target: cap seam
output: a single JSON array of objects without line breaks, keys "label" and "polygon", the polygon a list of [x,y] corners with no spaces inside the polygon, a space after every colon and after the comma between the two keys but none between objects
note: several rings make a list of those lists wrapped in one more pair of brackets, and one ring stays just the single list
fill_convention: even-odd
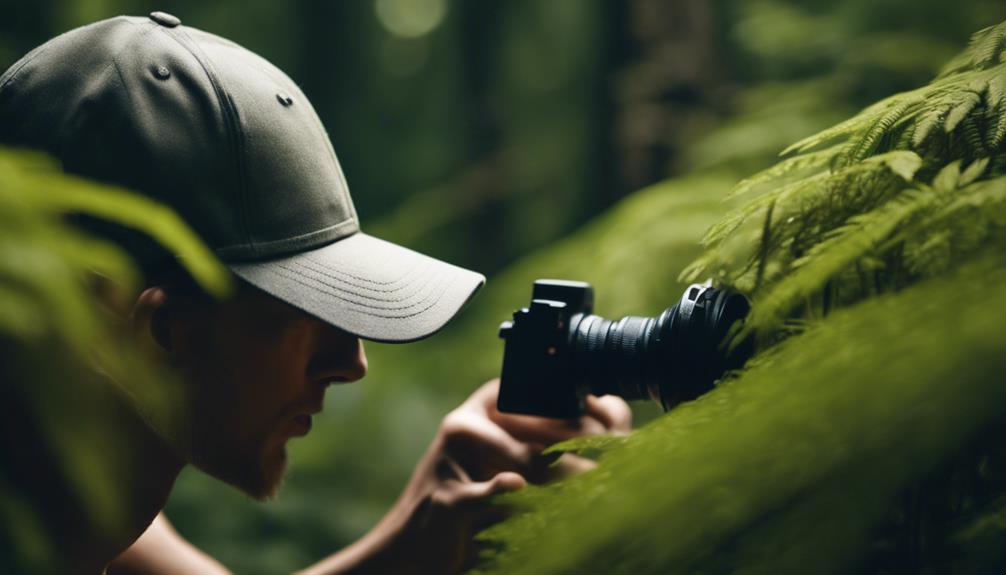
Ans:
[{"label": "cap seam", "polygon": [[342,200],[350,207],[350,217],[358,221],[358,217],[356,211],[355,206],[349,194],[349,187],[342,169],[337,159],[334,148],[326,129],[317,113],[312,106],[310,111],[314,117],[313,128],[318,136],[324,141],[327,150],[329,154],[329,161],[338,176],[341,189]]},{"label": "cap seam", "polygon": [[[133,96],[128,89],[128,85],[122,75],[118,62],[120,55],[131,48],[135,43],[149,34],[154,28],[143,30],[141,25],[140,33],[130,39],[127,43],[110,57],[108,63],[94,77],[96,83],[104,81],[105,77],[114,71],[117,79],[131,105],[133,101]],[[65,133],[67,125],[72,125],[87,108],[87,105],[77,105],[72,114],[67,117],[61,131]],[[60,158],[67,158],[67,142],[61,137],[58,141]],[[122,21],[134,27],[136,25],[127,19]],[[88,101],[85,97],[83,102]]]},{"label": "cap seam", "polygon": [[19,62],[15,63],[11,68],[0,77],[0,91],[10,84],[26,66],[32,62],[49,48],[49,43],[45,43],[34,50]]},{"label": "cap seam", "polygon": [[[58,35],[47,42],[39,46],[32,50],[0,76],[0,91],[13,81],[24,68],[35,60],[39,56],[47,51],[51,46],[53,41],[79,29],[75,29]],[[104,22],[99,21],[80,28],[81,29],[97,26]],[[134,25],[125,17],[119,17],[125,22]]]},{"label": "cap seam", "polygon": [[[247,179],[244,154],[244,135],[240,127],[240,117],[228,93],[223,87],[212,64],[193,39],[185,33],[181,26],[169,29],[159,26],[160,30],[192,54],[206,75],[213,89],[224,117],[225,128],[231,147],[238,178],[238,183],[235,200],[245,242],[242,247],[251,251],[253,255],[259,255],[258,245],[252,239],[244,200],[247,192]],[[218,248],[219,251],[227,248]]]},{"label": "cap seam", "polygon": [[[277,246],[281,248],[289,243],[296,246],[297,242],[311,239],[311,236],[323,235],[334,230],[338,233],[343,228],[352,227],[358,223],[352,218],[347,218],[339,223],[306,233],[281,239],[255,243],[258,248],[272,248]],[[291,248],[291,252],[285,253],[268,254],[259,249],[254,250],[252,256],[279,257],[302,252],[306,249],[319,248],[358,233],[358,228],[350,234],[335,237],[329,239],[319,246],[299,246],[300,249]],[[233,244],[213,249],[219,255],[232,255],[232,257],[241,257],[240,251],[248,248],[248,244]]]}]

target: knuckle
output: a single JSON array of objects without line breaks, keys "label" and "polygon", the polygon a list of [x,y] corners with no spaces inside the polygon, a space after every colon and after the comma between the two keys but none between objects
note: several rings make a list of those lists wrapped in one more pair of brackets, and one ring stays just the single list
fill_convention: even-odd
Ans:
[{"label": "knuckle", "polygon": [[459,495],[455,489],[447,488],[442,488],[435,491],[429,496],[430,506],[434,509],[450,510],[457,506],[459,499]]},{"label": "knuckle", "polygon": [[630,426],[633,418],[633,414],[631,409],[627,403],[623,400],[620,400],[616,405],[614,409],[615,413],[614,421],[625,426]]},{"label": "knuckle", "polygon": [[469,447],[474,443],[478,443],[482,442],[481,437],[480,427],[477,422],[469,415],[462,412],[459,412],[450,414],[442,421],[440,431],[445,446],[450,450]]},{"label": "knuckle", "polygon": [[441,422],[441,432],[447,437],[466,437],[472,434],[474,427],[470,417],[464,411],[456,410],[448,414]]},{"label": "knuckle", "polygon": [[632,417],[632,410],[626,401],[620,397],[610,396],[606,396],[603,400],[602,408],[606,413],[606,419],[611,423],[613,428],[620,429],[631,427]]}]

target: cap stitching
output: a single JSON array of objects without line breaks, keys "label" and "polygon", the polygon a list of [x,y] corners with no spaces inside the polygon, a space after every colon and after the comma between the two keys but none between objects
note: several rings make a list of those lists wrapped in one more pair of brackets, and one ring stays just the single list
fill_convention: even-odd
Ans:
[{"label": "cap stitching", "polygon": [[[295,260],[290,263],[316,273],[359,288],[368,289],[383,293],[392,293],[397,292],[415,283],[417,278],[423,276],[413,273],[423,264],[416,264],[406,272],[396,279],[388,282],[379,282],[360,277],[337,270],[328,266],[320,266],[321,268],[305,265],[304,261],[310,261],[315,264],[317,263],[305,258],[304,260]],[[368,286],[355,283],[335,274],[342,274],[351,278],[370,284],[378,286],[387,286],[401,282],[405,282],[401,285],[391,289],[372,288]],[[423,267],[423,272],[433,265],[427,261]]]},{"label": "cap stitching", "polygon": [[213,88],[224,117],[227,134],[231,143],[238,179],[238,186],[235,203],[243,229],[245,240],[245,246],[249,248],[253,254],[258,254],[258,249],[255,243],[251,238],[244,198],[246,194],[247,176],[245,172],[244,143],[243,133],[240,127],[240,117],[227,91],[223,89],[222,85],[209,59],[198,46],[194,40],[185,33],[183,27],[167,28],[157,26],[161,31],[191,53],[203,69]]},{"label": "cap stitching", "polygon": [[[282,273],[275,269],[270,269],[269,272],[291,280],[315,291],[320,292],[346,302],[353,306],[370,309],[381,310],[406,309],[412,306],[407,306],[400,308],[389,308],[367,305],[347,299],[337,292],[334,292],[329,289],[319,289],[318,286],[306,283],[299,277]],[[362,310],[356,310],[363,314],[374,317],[389,319],[402,319],[416,316],[425,312],[439,303],[447,287],[445,282],[444,289],[439,293],[434,301],[425,307],[412,313],[404,314],[385,314],[373,313]],[[420,301],[425,301],[428,297]],[[326,287],[332,287],[321,284]]]},{"label": "cap stitching", "polygon": [[[350,289],[344,289],[345,292],[368,300],[398,303],[404,303],[410,298],[419,294],[433,283],[438,276],[436,275],[430,275],[425,278],[425,282],[421,285],[412,293],[400,299],[394,298],[384,298],[376,297]],[[283,269],[295,274],[299,271],[282,264],[277,264],[278,268]],[[328,284],[315,277],[308,277],[319,284],[326,285],[335,289],[337,287]],[[397,309],[389,307],[382,307],[382,309]],[[403,307],[412,307],[416,303]],[[353,286],[365,289],[363,286]]]},{"label": "cap stitching", "polygon": [[[420,263],[416,263],[396,278],[385,281],[373,280],[356,273],[324,264],[316,260],[307,258],[298,258],[297,263],[303,266],[302,261],[308,261],[317,266],[317,268],[313,268],[309,266],[304,266],[324,275],[325,271],[331,272],[337,274],[368,284],[376,286],[390,286],[404,281],[418,269],[423,265],[425,269],[432,265],[432,261]],[[355,270],[363,270],[364,268],[347,264],[345,267]],[[395,291],[400,288],[395,288],[387,291]],[[348,280],[343,280],[350,284]]]},{"label": "cap stitching", "polygon": [[303,259],[313,263],[324,269],[343,274],[358,280],[378,285],[390,285],[403,280],[407,276],[421,265],[430,265],[435,262],[438,263],[443,263],[424,255],[417,253],[414,261],[405,272],[401,273],[398,278],[392,279],[385,281],[376,280],[366,277],[362,274],[371,270],[373,268],[366,268],[362,266],[355,265],[351,262],[340,262],[338,267],[333,266],[321,259],[313,257],[315,252],[309,252],[304,255]]}]

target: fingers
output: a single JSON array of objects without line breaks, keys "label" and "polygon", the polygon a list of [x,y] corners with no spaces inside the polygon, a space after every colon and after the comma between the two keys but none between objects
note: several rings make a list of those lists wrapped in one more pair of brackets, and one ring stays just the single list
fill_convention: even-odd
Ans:
[{"label": "fingers", "polygon": [[[473,410],[459,409],[446,416],[441,428],[445,448],[450,457],[456,460],[467,476],[476,481],[484,481],[501,471],[511,471],[524,475],[529,474],[535,466],[540,449],[520,441],[491,421]],[[455,477],[463,477],[458,473],[454,473]]]},{"label": "fingers", "polygon": [[585,405],[586,413],[601,422],[609,432],[624,434],[631,431],[632,415],[631,409],[622,398],[612,395],[597,396],[587,395]]},{"label": "fingers", "polygon": [[494,422],[516,438],[522,441],[546,446],[578,436],[611,433],[625,434],[631,430],[632,413],[627,403],[619,397],[613,396],[596,397],[589,394],[585,399],[585,414],[578,419],[564,419],[548,418],[500,412],[496,406],[500,383],[498,378],[486,383],[475,392],[469,400],[472,406],[479,408]]},{"label": "fingers", "polygon": [[503,519],[509,514],[510,510],[507,506],[488,501],[492,496],[522,489],[527,483],[521,475],[511,472],[501,472],[488,480],[479,482],[457,481],[447,482],[430,496],[429,503],[430,510],[436,514],[444,513],[457,519],[462,519],[479,530]]},{"label": "fingers", "polygon": [[488,412],[489,419],[504,429],[516,438],[522,441],[546,446],[575,437],[585,435],[596,435],[605,433],[609,430],[601,421],[589,415],[585,415],[575,419],[557,419],[499,412],[497,408],[493,405]]},{"label": "fingers", "polygon": [[489,480],[480,482],[459,482],[454,485],[451,495],[455,503],[460,503],[483,500],[493,495],[518,490],[526,486],[527,482],[519,473],[505,471],[497,474]]},{"label": "fingers", "polygon": [[533,483],[543,483],[555,478],[571,475],[593,468],[593,462],[573,456],[542,455],[541,451],[547,446],[579,436],[612,433],[625,434],[631,429],[631,411],[624,401],[614,396],[586,397],[584,415],[575,419],[558,419],[506,413],[501,413],[496,405],[500,383],[498,379],[485,383],[461,406],[446,417],[441,427],[444,445],[450,464],[438,466],[441,479],[456,479],[478,483],[487,481],[500,472],[513,472]]}]

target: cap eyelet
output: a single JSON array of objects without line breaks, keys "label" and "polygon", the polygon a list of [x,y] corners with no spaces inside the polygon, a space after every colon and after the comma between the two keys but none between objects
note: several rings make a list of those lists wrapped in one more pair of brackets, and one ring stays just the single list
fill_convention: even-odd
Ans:
[{"label": "cap eyelet", "polygon": [[179,26],[181,23],[180,19],[170,14],[160,11],[154,11],[149,14],[149,18],[156,23],[167,28],[173,28]]},{"label": "cap eyelet", "polygon": [[276,94],[277,99],[284,107],[288,107],[293,104],[293,100],[291,96],[285,92],[282,91]]},{"label": "cap eyelet", "polygon": [[154,77],[160,80],[168,80],[171,76],[171,72],[166,66],[160,65],[158,66],[154,66],[151,70]]}]

